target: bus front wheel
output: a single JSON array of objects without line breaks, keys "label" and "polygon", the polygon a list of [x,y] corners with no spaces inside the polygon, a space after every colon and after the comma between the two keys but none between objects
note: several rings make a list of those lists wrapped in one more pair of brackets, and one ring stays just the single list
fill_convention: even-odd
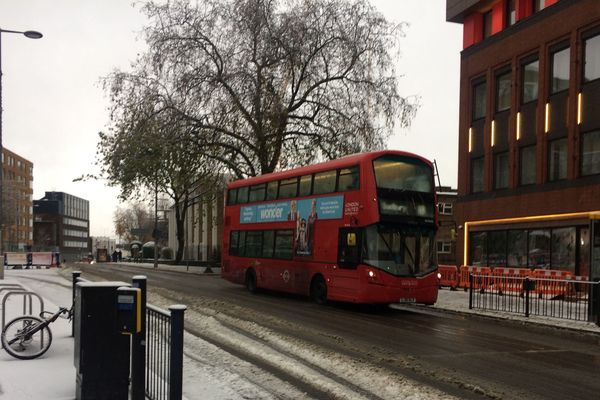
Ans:
[{"label": "bus front wheel", "polygon": [[319,275],[312,279],[310,291],[310,296],[313,301],[318,304],[322,305],[326,304],[327,300],[327,285],[323,276]]},{"label": "bus front wheel", "polygon": [[245,285],[247,289],[250,293],[255,293],[257,290],[256,274],[254,270],[252,269],[248,269],[246,273],[245,280]]}]

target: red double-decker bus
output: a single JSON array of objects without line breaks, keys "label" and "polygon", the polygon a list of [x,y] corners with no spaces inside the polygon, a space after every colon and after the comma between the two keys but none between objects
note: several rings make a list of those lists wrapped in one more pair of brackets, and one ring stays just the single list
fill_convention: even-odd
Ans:
[{"label": "red double-decker bus", "polygon": [[437,227],[437,207],[432,164],[421,156],[399,151],[380,151],[354,155],[314,165],[232,182],[228,185],[224,217],[221,277],[236,283],[244,284],[252,293],[258,288],[308,295],[320,305],[328,300],[359,303],[382,304],[402,302],[432,304],[437,300],[438,284],[435,238]]}]

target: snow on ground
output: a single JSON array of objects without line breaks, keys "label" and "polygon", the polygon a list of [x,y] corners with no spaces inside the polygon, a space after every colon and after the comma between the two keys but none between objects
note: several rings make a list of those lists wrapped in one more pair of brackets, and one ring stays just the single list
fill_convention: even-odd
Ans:
[{"label": "snow on ground", "polygon": [[[389,373],[375,365],[356,364],[356,360],[340,354],[333,353],[269,329],[254,322],[240,320],[206,308],[186,311],[186,326],[190,331],[203,332],[242,353],[255,357],[323,390],[340,399],[359,399],[371,391],[382,399],[441,399],[450,397],[435,390]],[[188,332],[185,335],[183,396],[188,399],[240,400],[245,399],[307,399],[307,395],[291,385],[255,366]],[[70,335],[71,327],[67,320],[59,319],[51,326],[53,341],[48,352],[37,360],[17,360],[0,350],[0,400],[75,399],[75,369],[73,363],[74,342]],[[60,306],[68,306],[71,302],[71,282],[60,275],[56,269],[46,270],[6,270],[6,279],[0,283],[17,282],[42,296],[47,310],[54,311]],[[566,321],[543,317],[527,318],[511,314],[468,309],[468,292],[441,290],[436,308],[487,315],[499,318],[514,319],[600,333],[600,327],[586,322]],[[7,321],[22,313],[22,298],[13,297],[6,305]],[[164,297],[151,295],[150,302],[165,309],[170,303]],[[345,377],[349,384],[340,383],[340,377]],[[34,307],[34,315],[40,311]]]},{"label": "snow on ground", "polygon": [[[0,349],[0,399],[12,400],[75,399],[75,389],[74,342],[71,336],[71,326],[66,319],[60,318],[50,326],[53,337],[51,347],[43,356],[35,360],[20,360],[12,357],[4,351]],[[22,271],[6,271],[5,280],[0,281],[0,289],[3,283],[20,283],[26,288],[39,294],[44,300],[45,311],[56,311],[59,306],[69,306],[71,302],[71,293],[68,283],[53,270],[24,270]],[[23,297],[10,296],[6,305],[6,322],[22,313]],[[37,301],[33,299],[33,314],[38,315],[40,310]],[[6,291],[2,291],[0,295],[3,296]],[[60,284],[53,283],[58,281]]]}]

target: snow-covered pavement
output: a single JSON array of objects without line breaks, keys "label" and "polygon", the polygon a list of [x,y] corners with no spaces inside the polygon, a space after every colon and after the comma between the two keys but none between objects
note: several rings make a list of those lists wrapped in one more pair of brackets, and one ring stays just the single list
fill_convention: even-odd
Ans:
[{"label": "snow-covered pavement", "polygon": [[[361,399],[361,388],[370,385],[380,388],[376,395],[383,399],[445,399],[451,397],[407,379],[382,374],[375,366],[361,365],[360,369],[353,367],[353,361],[342,355],[320,354],[320,349],[289,341],[273,332],[255,323],[244,321],[248,326],[242,330],[253,332],[254,339],[237,333],[235,327],[240,321],[228,320],[228,316],[202,308],[189,308],[186,312],[186,324],[184,366],[184,397],[188,399],[301,399],[310,397],[290,384],[214,345],[193,334],[194,331],[208,331],[220,341],[236,348],[244,349],[250,356],[254,352],[302,380],[317,381],[324,391],[335,394],[336,399]],[[5,351],[0,351],[0,400],[75,399],[75,369],[73,363],[73,340],[70,336],[71,328],[67,320],[59,319],[51,327],[54,339],[50,350],[39,359],[26,361],[13,359]],[[6,279],[0,283],[18,282],[44,297],[47,310],[54,311],[60,306],[68,306],[71,301],[71,284],[67,277],[62,276],[58,270],[6,270]],[[600,332],[600,328],[593,324],[536,317],[526,318],[508,314],[488,313],[493,317],[556,325],[571,329]],[[461,291],[451,292],[443,289],[435,308],[463,312],[481,312],[468,309],[468,294]],[[338,376],[346,376],[349,384],[344,386],[310,367],[316,363],[320,363],[327,361],[322,370],[333,371]],[[14,297],[7,305],[7,320],[22,312],[22,300]],[[168,300],[154,295],[148,301],[166,309]],[[34,315],[40,311],[34,308]]]}]

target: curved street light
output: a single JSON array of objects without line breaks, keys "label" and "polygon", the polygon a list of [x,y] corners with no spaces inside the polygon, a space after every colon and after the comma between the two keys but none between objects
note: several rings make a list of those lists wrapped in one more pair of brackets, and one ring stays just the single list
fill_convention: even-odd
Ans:
[{"label": "curved street light", "polygon": [[[3,218],[2,214],[3,206],[2,200],[3,194],[3,167],[4,163],[2,157],[3,153],[2,138],[2,115],[3,111],[2,104],[2,84],[1,53],[1,33],[10,33],[21,34],[30,39],[39,39],[43,37],[42,33],[33,30],[21,31],[8,30],[0,28],[0,254],[3,254],[3,244],[4,240],[3,233]],[[4,266],[0,266],[0,279],[4,279]]]}]

